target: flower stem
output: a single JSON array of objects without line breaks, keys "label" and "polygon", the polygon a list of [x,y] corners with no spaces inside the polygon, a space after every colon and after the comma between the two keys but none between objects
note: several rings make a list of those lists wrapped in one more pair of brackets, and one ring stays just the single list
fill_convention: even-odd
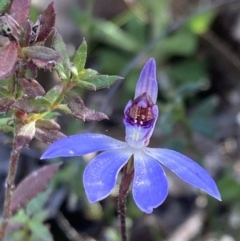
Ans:
[{"label": "flower stem", "polygon": [[133,158],[131,158],[127,165],[123,167],[123,174],[119,189],[118,206],[118,210],[120,221],[121,231],[121,235],[122,241],[127,241],[126,222],[126,198],[130,185],[132,181],[134,172],[133,165]]},{"label": "flower stem", "polygon": [[12,199],[12,194],[15,186],[14,182],[17,170],[17,166],[20,152],[21,151],[14,147],[13,148],[11,154],[10,160],[9,169],[8,175],[5,184],[5,198],[4,203],[3,218],[2,223],[0,229],[0,241],[3,241],[6,233],[7,228],[9,221],[10,216],[11,218],[11,212],[10,207]]}]

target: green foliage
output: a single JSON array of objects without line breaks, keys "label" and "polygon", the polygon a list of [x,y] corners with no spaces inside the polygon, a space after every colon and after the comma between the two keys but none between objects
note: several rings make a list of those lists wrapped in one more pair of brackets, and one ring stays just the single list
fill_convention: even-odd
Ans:
[{"label": "green foliage", "polygon": [[50,187],[41,193],[35,198],[30,201],[25,210],[21,209],[12,217],[10,221],[10,225],[16,225],[20,227],[7,235],[12,241],[16,241],[24,239],[26,240],[47,241],[53,241],[53,238],[48,227],[44,223],[48,216],[48,211],[44,209],[44,205],[48,199],[51,192]]},{"label": "green foliage", "polygon": [[10,0],[2,0],[0,3],[0,13],[1,13],[5,10],[6,6],[10,3]]},{"label": "green foliage", "polygon": [[191,29],[193,33],[198,34],[200,35],[205,33],[208,30],[216,15],[213,11],[209,12],[206,12],[200,15],[195,17],[190,21],[189,21],[188,25],[190,29]]},{"label": "green foliage", "polygon": [[82,43],[79,47],[75,54],[73,61],[73,64],[76,66],[78,74],[79,74],[84,70],[85,62],[86,64],[87,54],[87,43],[84,38]]},{"label": "green foliage", "polygon": [[[84,121],[98,121],[108,118],[106,114],[87,108],[80,96],[73,91],[76,86],[94,90],[102,88],[108,88],[118,80],[119,76],[100,75],[97,71],[90,69],[85,70],[85,64],[87,60],[87,44],[84,39],[75,55],[72,63],[69,58],[67,48],[62,37],[55,28],[56,13],[52,1],[37,19],[34,24],[30,19],[30,0],[13,0],[9,9],[9,13],[2,13],[0,18],[0,76],[1,82],[0,91],[1,95],[0,102],[0,114],[9,115],[0,117],[0,132],[13,132],[12,150],[9,175],[7,180],[4,218],[9,221],[11,212],[19,212],[10,220],[20,227],[9,234],[10,240],[49,241],[53,239],[48,227],[43,223],[48,217],[48,212],[43,210],[43,205],[46,201],[47,194],[34,199],[45,187],[58,169],[59,164],[48,165],[32,173],[19,184],[17,188],[13,191],[16,169],[20,152],[25,147],[35,138],[45,143],[50,143],[65,136],[60,130],[62,128],[52,119],[57,116],[56,111],[63,111],[67,114]],[[39,69],[55,72],[59,83],[46,92],[37,79]],[[116,29],[106,21],[99,21],[96,26],[96,30],[101,23],[104,32],[108,31],[107,27],[111,26],[111,31],[116,31],[121,42],[125,36],[120,29]],[[10,2],[3,0],[0,4],[0,11],[3,11]],[[89,218],[96,211],[98,218],[102,215],[96,205],[95,211],[89,211]],[[54,31],[52,42],[47,48],[46,42]],[[29,201],[26,211],[18,210],[26,206]],[[5,230],[1,230],[0,235],[4,234]]]},{"label": "green foliage", "polygon": [[61,59],[57,62],[56,67],[56,71],[57,69],[60,78],[65,79],[69,79],[70,77],[70,62],[66,46],[61,35],[56,31],[53,40],[53,48],[61,55]]},{"label": "green foliage", "polygon": [[239,200],[240,196],[239,190],[240,186],[240,183],[232,176],[227,173],[218,183],[220,191],[221,191],[222,199],[225,201],[223,202],[233,203]]},{"label": "green foliage", "polygon": [[84,78],[84,81],[89,83],[93,85],[95,87],[95,91],[96,89],[109,88],[118,80],[121,79],[123,79],[118,76],[99,75],[97,74],[98,75],[94,75],[88,78]]}]

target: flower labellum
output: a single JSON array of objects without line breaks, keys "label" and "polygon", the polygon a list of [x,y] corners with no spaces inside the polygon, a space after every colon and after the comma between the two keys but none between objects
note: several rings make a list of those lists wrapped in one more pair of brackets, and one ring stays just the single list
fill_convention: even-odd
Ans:
[{"label": "flower labellum", "polygon": [[146,63],[141,73],[136,87],[134,100],[130,100],[125,107],[123,122],[126,128],[126,143],[101,134],[91,134],[93,133],[79,134],[65,137],[53,143],[42,156],[42,159],[61,157],[81,156],[93,152],[104,151],[95,157],[87,166],[83,175],[83,182],[86,194],[90,203],[94,203],[107,197],[115,186],[118,174],[123,167],[130,159],[133,155],[134,176],[132,186],[132,192],[135,203],[143,212],[150,213],[157,207],[163,203],[167,196],[168,192],[168,184],[165,173],[161,164],[168,168],[184,181],[191,185],[204,191],[216,199],[221,200],[220,194],[214,181],[206,170],[189,158],[182,154],[172,150],[161,148],[151,148],[147,147],[158,117],[158,108],[156,104],[158,91],[158,86],[156,78],[156,65],[155,61],[152,57]]}]

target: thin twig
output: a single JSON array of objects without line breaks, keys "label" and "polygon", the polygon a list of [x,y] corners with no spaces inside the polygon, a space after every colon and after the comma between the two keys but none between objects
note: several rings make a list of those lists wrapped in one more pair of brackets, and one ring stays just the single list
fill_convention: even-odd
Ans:
[{"label": "thin twig", "polygon": [[[69,222],[62,213],[63,212],[58,212],[56,218],[56,220],[59,226],[63,231],[69,240],[74,241],[84,241],[84,240],[79,233],[73,228]],[[85,240],[94,241],[95,239],[88,237]]]},{"label": "thin twig", "polygon": [[15,185],[14,183],[17,170],[18,162],[20,151],[13,147],[11,154],[10,160],[9,169],[8,175],[5,184],[5,194],[4,207],[2,224],[0,230],[0,241],[3,241],[5,236],[6,231],[9,221],[10,216],[11,218],[11,212],[10,207],[12,199],[12,194],[15,187]]},{"label": "thin twig", "polygon": [[240,59],[238,55],[231,49],[230,49],[228,45],[215,34],[211,31],[209,31],[207,32],[201,36],[201,37],[207,41],[225,57],[231,63],[239,70],[240,70]]}]

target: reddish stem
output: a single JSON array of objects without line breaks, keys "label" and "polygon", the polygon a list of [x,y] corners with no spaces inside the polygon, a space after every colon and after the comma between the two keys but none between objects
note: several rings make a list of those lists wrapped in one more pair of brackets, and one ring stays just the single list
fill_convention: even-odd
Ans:
[{"label": "reddish stem", "polygon": [[12,199],[12,194],[15,187],[15,185],[14,183],[17,170],[18,161],[20,152],[20,150],[16,150],[15,145],[12,150],[10,159],[9,170],[7,178],[5,184],[5,198],[4,203],[3,218],[0,230],[0,241],[3,241],[5,236],[6,232],[10,217],[11,217],[11,212],[10,207]]},{"label": "reddish stem", "polygon": [[123,174],[119,189],[118,206],[118,210],[120,218],[121,231],[121,235],[122,241],[127,241],[126,222],[126,199],[129,188],[132,181],[134,172],[132,163],[133,163],[132,159],[130,159],[130,160],[126,166],[124,166],[123,170]]}]

